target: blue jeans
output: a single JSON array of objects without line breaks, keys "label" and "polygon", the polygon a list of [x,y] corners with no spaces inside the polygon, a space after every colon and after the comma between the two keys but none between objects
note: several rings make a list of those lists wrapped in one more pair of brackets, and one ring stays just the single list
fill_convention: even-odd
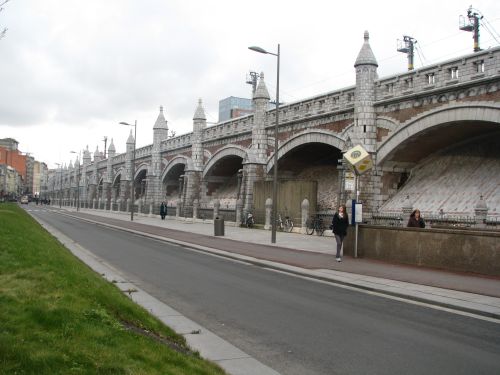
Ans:
[{"label": "blue jeans", "polygon": [[335,238],[337,243],[336,256],[336,258],[340,258],[341,256],[341,252],[343,241],[345,237],[346,236],[342,235],[335,234]]}]

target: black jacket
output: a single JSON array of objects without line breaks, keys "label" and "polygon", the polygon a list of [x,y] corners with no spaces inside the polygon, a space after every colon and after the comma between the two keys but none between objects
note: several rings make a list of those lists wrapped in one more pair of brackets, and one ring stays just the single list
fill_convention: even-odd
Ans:
[{"label": "black jacket", "polygon": [[411,216],[408,222],[407,227],[414,227],[425,228],[425,223],[421,216],[418,220],[417,220],[415,216]]},{"label": "black jacket", "polygon": [[335,213],[332,220],[333,233],[337,235],[346,236],[347,234],[347,229],[349,225],[348,218],[346,214],[344,214],[343,218],[340,217],[338,213]]},{"label": "black jacket", "polygon": [[166,215],[167,211],[167,207],[165,203],[164,205],[163,202],[160,206],[160,215]]}]

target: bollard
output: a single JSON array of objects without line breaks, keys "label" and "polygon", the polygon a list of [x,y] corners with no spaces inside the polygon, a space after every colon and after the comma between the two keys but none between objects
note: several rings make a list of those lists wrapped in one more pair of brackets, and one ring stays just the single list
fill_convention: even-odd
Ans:
[{"label": "bollard", "polygon": [[309,217],[309,213],[310,205],[309,200],[305,198],[302,202],[301,205],[301,232],[302,234],[306,234],[307,225],[307,221]]}]

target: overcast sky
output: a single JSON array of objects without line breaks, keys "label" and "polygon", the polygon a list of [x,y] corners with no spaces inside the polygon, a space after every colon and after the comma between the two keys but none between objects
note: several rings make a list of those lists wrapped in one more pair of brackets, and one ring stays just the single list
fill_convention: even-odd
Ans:
[{"label": "overcast sky", "polygon": [[[253,52],[246,48],[254,44],[273,52],[281,43],[280,101],[290,102],[355,84],[353,64],[362,45],[364,29],[370,31],[370,43],[379,64],[378,72],[380,77],[406,71],[406,55],[396,52],[396,40],[407,34],[417,39],[422,58],[416,57],[416,68],[473,51],[472,34],[458,30],[459,15],[466,14],[471,1],[453,0],[408,2],[394,1],[346,1],[316,0],[302,1],[178,0],[8,0],[0,14],[0,30],[9,29],[0,43],[0,138],[16,138],[21,151],[28,152],[51,167],[60,162],[67,163],[75,158],[69,151],[80,151],[88,145],[90,151],[103,150],[103,137],[113,138],[118,153],[123,153],[130,128],[118,125],[119,121],[138,122],[137,147],[152,144],[152,129],[161,104],[170,129],[178,135],[192,131],[192,120],[198,98],[202,98],[209,123],[218,121],[218,101],[229,96],[251,97],[251,86],[245,83],[248,71],[263,71],[271,97],[275,98],[276,58]],[[500,7],[497,0],[472,3],[500,33]],[[485,29],[481,30],[481,48],[499,45]]]}]

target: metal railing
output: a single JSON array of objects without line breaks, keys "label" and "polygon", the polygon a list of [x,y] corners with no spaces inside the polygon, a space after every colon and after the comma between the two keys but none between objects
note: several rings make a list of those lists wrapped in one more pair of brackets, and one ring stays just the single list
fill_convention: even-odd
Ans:
[{"label": "metal railing", "polygon": [[[475,216],[458,215],[448,214],[441,214],[437,215],[422,215],[427,228],[441,228],[456,229],[479,228],[480,226],[484,229],[500,230],[500,217],[488,217],[484,223],[480,223]],[[401,214],[377,213],[366,216],[370,218],[366,220],[366,224],[395,227],[406,227],[408,222],[408,217]]]}]

